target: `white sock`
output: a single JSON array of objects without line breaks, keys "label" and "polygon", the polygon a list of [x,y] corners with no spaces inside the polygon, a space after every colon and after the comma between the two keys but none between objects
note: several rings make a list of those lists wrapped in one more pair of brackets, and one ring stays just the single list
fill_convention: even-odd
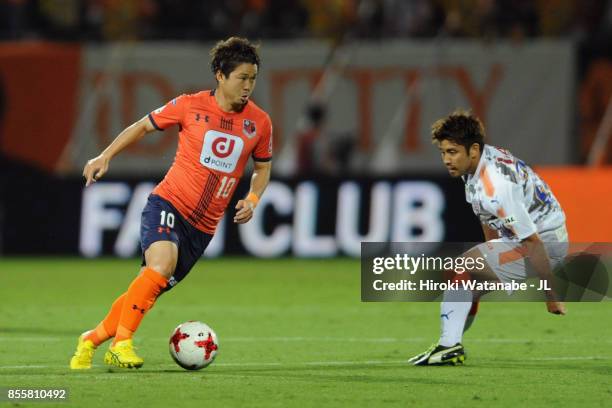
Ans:
[{"label": "white sock", "polygon": [[467,317],[472,305],[472,291],[463,289],[452,291],[445,291],[442,303],[440,308],[441,312],[440,318],[441,322],[441,334],[439,344],[446,347],[454,346],[462,341],[462,336]]}]

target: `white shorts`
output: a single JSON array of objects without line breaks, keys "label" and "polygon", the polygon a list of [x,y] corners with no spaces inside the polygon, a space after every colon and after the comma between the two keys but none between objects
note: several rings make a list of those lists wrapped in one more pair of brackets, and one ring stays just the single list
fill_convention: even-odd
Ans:
[{"label": "white shorts", "polygon": [[[478,245],[476,247],[484,256],[488,265],[501,282],[522,281],[530,277],[538,277],[536,271],[531,268],[529,262],[525,263],[525,258],[521,250],[521,243],[499,239],[494,239]],[[552,270],[558,266],[566,256],[568,251],[567,233],[565,225],[555,230],[544,233],[540,235],[541,240],[543,241],[549,256]]]}]

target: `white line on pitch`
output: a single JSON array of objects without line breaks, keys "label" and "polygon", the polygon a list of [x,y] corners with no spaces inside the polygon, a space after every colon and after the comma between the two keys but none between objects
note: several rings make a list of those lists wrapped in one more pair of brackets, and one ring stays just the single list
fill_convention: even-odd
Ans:
[{"label": "white line on pitch", "polygon": [[602,356],[593,356],[573,357],[563,356],[561,357],[550,357],[534,358],[530,358],[531,361],[562,361],[583,360],[608,360],[612,359],[612,357]]},{"label": "white line on pitch", "polygon": [[[367,365],[391,365],[404,364],[408,367],[407,360],[391,360],[387,361],[383,360],[345,361],[320,361],[298,362],[253,362],[231,363],[216,363],[215,367],[285,367],[308,366],[344,366]],[[553,357],[531,358],[530,361],[579,361],[590,360],[594,361],[601,360],[612,360],[612,357],[606,356],[565,356],[563,357]],[[68,372],[68,366],[34,365],[14,365],[10,366],[0,366],[0,369],[52,369],[65,368]],[[156,367],[171,368],[177,368],[177,365],[167,364],[163,364]],[[97,368],[104,366],[94,364],[92,367]],[[108,373],[115,379],[116,373]],[[49,375],[45,374],[40,375]]]},{"label": "white line on pitch", "polygon": [[[428,340],[425,338],[407,338],[403,339],[397,338],[371,338],[349,337],[345,338],[331,337],[306,337],[294,336],[292,337],[240,337],[222,338],[223,342],[298,342],[308,341],[317,342],[365,342],[382,343],[405,342],[418,342]],[[4,337],[0,337],[0,342],[4,341],[35,342],[55,342],[64,341],[72,338],[66,337],[13,337],[8,336]],[[147,341],[167,341],[167,338],[155,337],[153,338],[147,338]]]},{"label": "white line on pitch", "polygon": [[[292,336],[288,337],[233,337],[220,339],[220,343],[245,342],[309,342],[335,342],[358,343],[412,343],[425,342],[432,339],[423,337],[415,338],[396,338],[382,337],[378,338],[358,337],[313,337]],[[553,338],[547,339],[537,339],[523,338],[519,339],[507,338],[471,338],[467,337],[466,342],[487,343],[505,343],[514,344],[537,343],[553,343],[570,344],[579,343],[583,344],[588,343],[612,343],[612,340],[565,339],[561,340]],[[5,336],[0,338],[0,342],[8,342],[12,341],[23,342],[53,342],[66,341],[69,337],[17,337]],[[167,338],[156,337],[152,338],[146,338],[147,341],[163,342],[167,341]]]},{"label": "white line on pitch", "polygon": [[0,369],[39,369],[44,368],[59,368],[58,366],[40,365],[15,365],[11,366],[0,366]]},{"label": "white line on pitch", "polygon": [[53,342],[65,340],[68,337],[15,337],[7,336],[5,337],[0,337],[0,342],[3,341],[22,341],[29,342],[27,341]]},{"label": "white line on pitch", "polygon": [[317,342],[347,342],[380,343],[409,342],[418,342],[428,340],[425,338],[407,338],[403,339],[397,338],[387,338],[383,337],[379,338],[355,337],[348,337],[344,338],[338,337],[307,337],[294,336],[290,337],[264,337],[260,338],[254,337],[233,337],[221,340],[224,342],[267,342],[265,341],[274,342],[310,342],[308,341]]},{"label": "white line on pitch", "polygon": [[[294,362],[285,363],[277,362],[254,362],[232,363],[216,363],[215,366],[232,367],[257,367],[272,366],[276,367],[297,366],[331,366],[354,365],[375,365],[398,364],[404,364],[407,360],[384,361],[382,360],[367,360],[363,361],[324,361]],[[12,366],[0,366],[0,369],[38,369],[61,368],[66,368],[67,371],[69,366],[33,365],[14,365]],[[157,367],[172,368],[178,368],[178,366],[171,364],[164,364]],[[103,366],[94,364],[94,368]]]}]

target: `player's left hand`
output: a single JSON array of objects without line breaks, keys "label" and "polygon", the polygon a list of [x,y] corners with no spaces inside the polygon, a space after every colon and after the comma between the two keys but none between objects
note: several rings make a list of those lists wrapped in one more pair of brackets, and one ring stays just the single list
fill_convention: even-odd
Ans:
[{"label": "player's left hand", "polygon": [[239,224],[243,224],[247,222],[251,219],[253,215],[253,211],[256,205],[250,201],[244,200],[239,200],[236,205],[235,209],[238,210],[234,217],[234,222]]}]

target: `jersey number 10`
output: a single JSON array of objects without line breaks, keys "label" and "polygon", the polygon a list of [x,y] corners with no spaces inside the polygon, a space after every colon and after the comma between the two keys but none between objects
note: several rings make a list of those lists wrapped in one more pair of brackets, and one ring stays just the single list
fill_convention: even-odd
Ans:
[{"label": "jersey number 10", "polygon": [[236,182],[236,178],[226,176],[225,175],[221,181],[221,184],[217,193],[215,197],[218,198],[227,198],[230,194]]}]

